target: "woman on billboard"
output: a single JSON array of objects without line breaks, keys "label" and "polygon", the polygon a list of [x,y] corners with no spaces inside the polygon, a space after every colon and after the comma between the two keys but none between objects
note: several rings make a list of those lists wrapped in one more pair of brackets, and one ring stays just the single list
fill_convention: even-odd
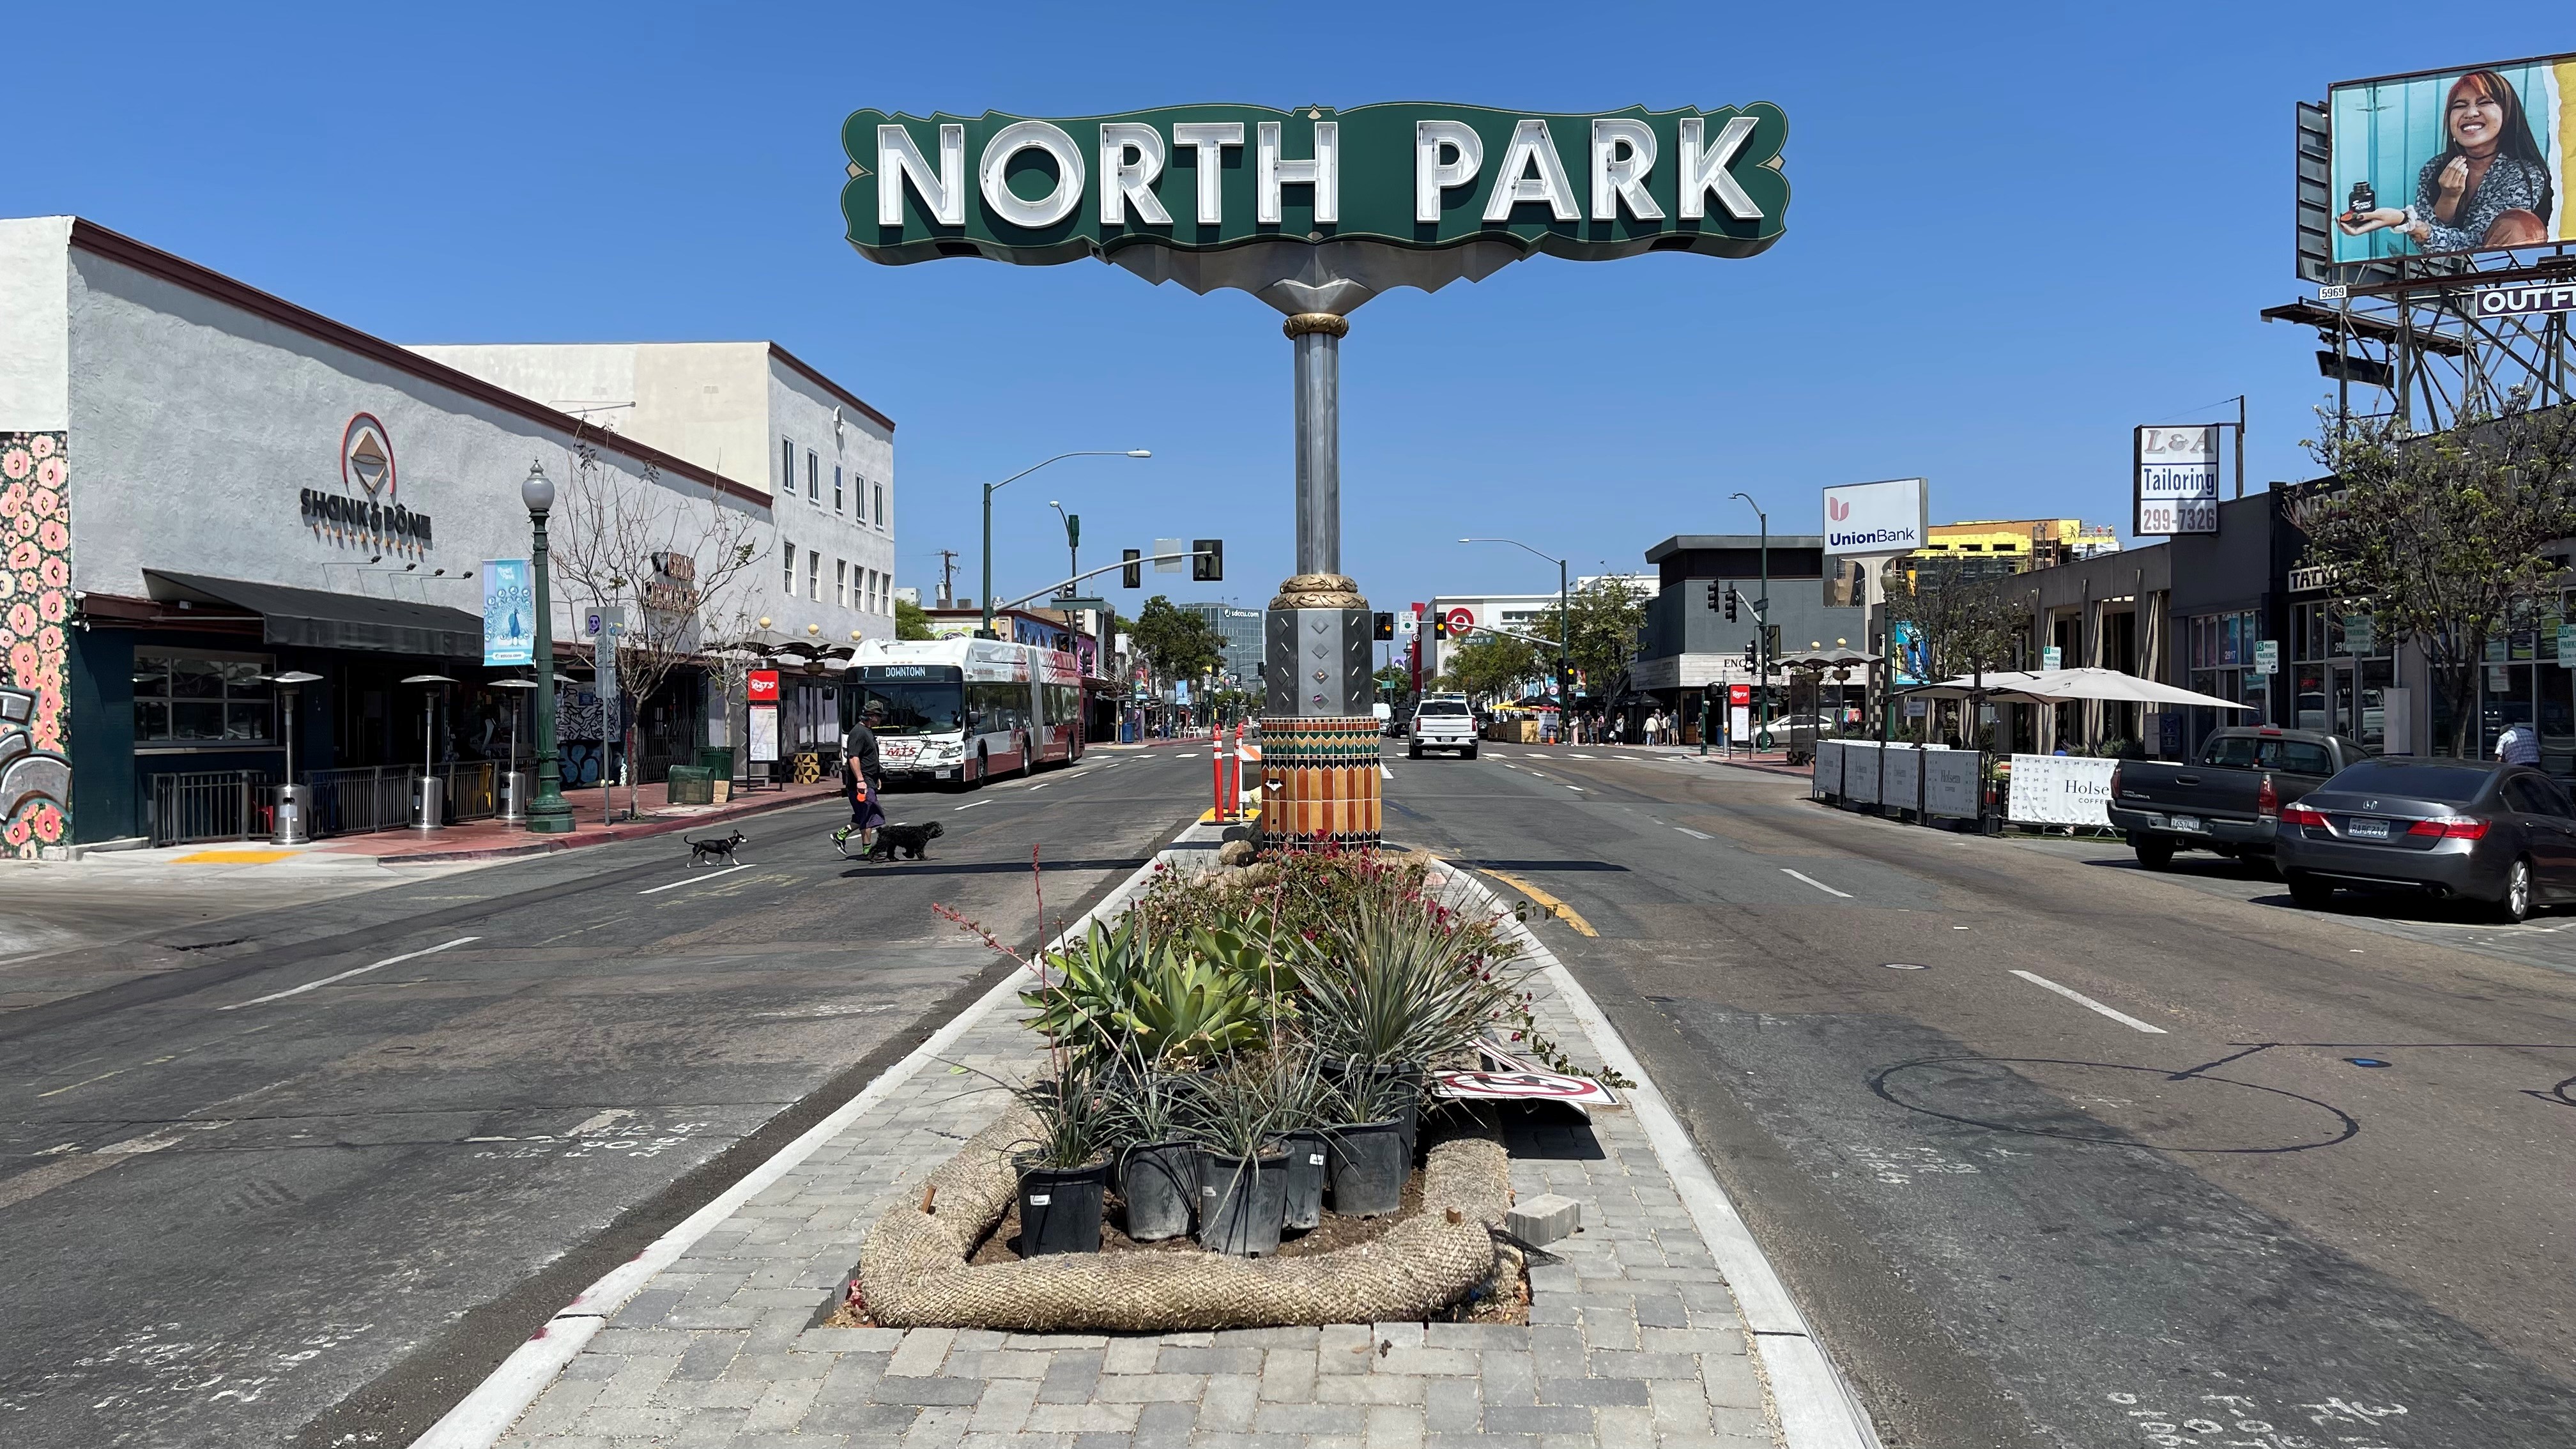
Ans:
[{"label": "woman on billboard", "polygon": [[2445,105],[2443,128],[2447,144],[2419,172],[2415,203],[2403,209],[2356,207],[2337,219],[2340,230],[2352,237],[2392,227],[2410,236],[2421,251],[2435,253],[2542,244],[2548,240],[2554,199],[2547,159],[2535,141],[2521,98],[2499,73],[2483,69],[2462,75],[2451,87]]}]

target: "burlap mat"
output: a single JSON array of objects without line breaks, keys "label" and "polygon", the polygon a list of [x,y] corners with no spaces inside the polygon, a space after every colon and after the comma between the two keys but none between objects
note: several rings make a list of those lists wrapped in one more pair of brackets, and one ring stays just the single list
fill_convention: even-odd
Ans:
[{"label": "burlap mat", "polygon": [[1431,1147],[1423,1174],[1422,1211],[1364,1244],[1312,1257],[1250,1260],[1209,1253],[1063,1254],[1021,1262],[967,1266],[966,1257],[1007,1212],[1018,1186],[1009,1148],[1030,1139],[1033,1125],[1016,1109],[978,1135],[927,1180],[936,1190],[933,1211],[924,1213],[918,1192],[885,1213],[864,1240],[858,1276],[870,1316],[882,1326],[975,1328],[1016,1331],[1173,1331],[1421,1320],[1463,1299],[1495,1273],[1496,1249],[1488,1230],[1502,1223],[1509,1201],[1508,1158],[1499,1142],[1482,1136],[1453,1136]]}]

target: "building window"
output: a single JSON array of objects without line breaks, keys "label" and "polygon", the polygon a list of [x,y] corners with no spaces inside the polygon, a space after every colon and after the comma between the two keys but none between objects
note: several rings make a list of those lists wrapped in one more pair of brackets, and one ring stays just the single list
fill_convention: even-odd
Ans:
[{"label": "building window", "polygon": [[137,650],[133,670],[135,742],[139,746],[219,742],[265,744],[272,741],[274,712],[270,687],[262,678],[269,671],[265,660],[241,657],[225,658]]},{"label": "building window", "polygon": [[783,544],[784,567],[783,590],[788,597],[793,597],[796,585],[796,572],[797,550],[792,543]]},{"label": "building window", "polygon": [[836,463],[834,471],[833,494],[833,506],[836,513],[844,512],[844,467]]},{"label": "building window", "polygon": [[809,550],[807,556],[807,587],[809,599],[815,602],[820,601],[820,550]]},{"label": "building window", "polygon": [[873,516],[879,528],[886,527],[886,506],[885,487],[881,482],[874,486],[874,511]]},{"label": "building window", "polygon": [[792,493],[796,491],[795,460],[795,446],[791,438],[782,438],[782,472],[778,490],[783,493]]},{"label": "building window", "polygon": [[871,612],[885,613],[885,601],[889,593],[889,576],[871,570],[872,598]]},{"label": "building window", "polygon": [[850,601],[848,566],[845,561],[835,560],[835,578],[836,606],[844,608],[849,607]]},{"label": "building window", "polygon": [[819,458],[815,452],[809,450],[806,454],[806,488],[809,501],[820,504],[820,493]]}]

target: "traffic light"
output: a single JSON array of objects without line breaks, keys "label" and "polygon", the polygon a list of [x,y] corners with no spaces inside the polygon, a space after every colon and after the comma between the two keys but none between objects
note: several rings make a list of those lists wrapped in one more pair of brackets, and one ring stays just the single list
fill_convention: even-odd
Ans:
[{"label": "traffic light", "polygon": [[1707,607],[1714,613],[1722,608],[1722,585],[1716,581],[1710,581],[1706,587]]},{"label": "traffic light", "polygon": [[1757,647],[1749,640],[1744,649],[1744,666],[1747,671],[1751,672],[1757,669]]},{"label": "traffic light", "polygon": [[1375,641],[1392,641],[1395,637],[1395,615],[1391,612],[1376,612],[1373,620]]},{"label": "traffic light", "polygon": [[1447,616],[1443,614],[1434,614],[1433,619],[1433,638],[1443,641],[1449,637],[1449,626]]},{"label": "traffic light", "polygon": [[1780,653],[1780,624],[1763,625],[1763,657],[1768,660],[1778,660]]},{"label": "traffic light", "polygon": [[1739,606],[1739,594],[1733,586],[1729,585],[1726,589],[1724,597],[1724,617],[1729,623],[1738,620]]},{"label": "traffic light", "polygon": [[1127,589],[1141,588],[1142,554],[1140,549],[1128,548],[1122,550],[1122,586]]},{"label": "traffic light", "polygon": [[1195,582],[1214,582],[1223,580],[1222,540],[1200,539],[1193,542],[1192,577]]}]

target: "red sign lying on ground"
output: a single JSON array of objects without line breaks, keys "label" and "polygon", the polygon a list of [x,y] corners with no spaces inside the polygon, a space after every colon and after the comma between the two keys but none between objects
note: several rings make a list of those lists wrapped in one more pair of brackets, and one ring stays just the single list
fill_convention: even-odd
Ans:
[{"label": "red sign lying on ground", "polygon": [[779,672],[775,670],[757,670],[748,672],[746,700],[751,703],[777,703],[779,699]]},{"label": "red sign lying on ground", "polygon": [[1616,1106],[1617,1098],[1600,1083],[1592,1079],[1541,1069],[1485,1041],[1477,1045],[1489,1065],[1482,1071],[1437,1071],[1432,1074],[1436,1096],[1459,1100],[1555,1101],[1577,1105]]}]

